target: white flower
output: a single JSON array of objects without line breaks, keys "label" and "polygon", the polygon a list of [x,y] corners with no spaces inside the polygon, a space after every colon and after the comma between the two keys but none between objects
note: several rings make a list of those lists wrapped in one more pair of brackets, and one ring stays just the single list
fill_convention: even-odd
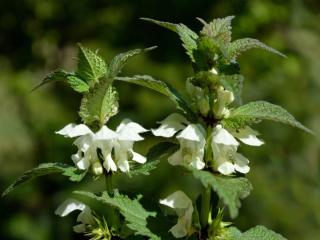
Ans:
[{"label": "white flower", "polygon": [[55,133],[63,135],[66,137],[79,137],[73,142],[78,148],[78,152],[72,155],[72,159],[78,168],[83,170],[88,169],[92,164],[93,172],[98,175],[102,174],[103,170],[97,154],[97,149],[100,149],[103,156],[103,166],[107,172],[112,171],[117,171],[118,167],[123,172],[128,172],[130,168],[129,165],[129,159],[141,163],[145,163],[147,158],[133,151],[133,146],[134,142],[144,140],[139,134],[148,131],[138,124],[128,119],[124,119],[114,132],[106,126],[102,126],[98,132],[94,133],[84,124],[74,125],[76,124],[69,124],[61,130]]},{"label": "white flower", "polygon": [[56,209],[55,214],[60,216],[63,217],[67,216],[68,214],[76,210],[80,210],[81,212],[78,216],[76,221],[80,223],[79,224],[74,226],[73,228],[75,232],[80,233],[85,232],[87,228],[88,225],[92,226],[95,225],[95,221],[90,208],[81,202],[77,200],[73,199],[68,199],[65,201]]},{"label": "white flower", "polygon": [[173,165],[178,165],[191,166],[197,169],[202,169],[205,167],[205,163],[203,162],[204,152],[204,148],[206,143],[205,136],[205,131],[200,124],[191,124],[180,114],[175,113],[168,116],[167,118],[160,122],[161,124],[158,129],[152,129],[152,133],[156,136],[171,137],[178,132],[181,131],[176,137],[180,144],[180,149],[168,158],[168,162]]},{"label": "white flower", "polygon": [[69,124],[62,129],[56,132],[58,134],[71,138],[78,137],[74,142],[74,144],[78,147],[78,151],[77,153],[72,155],[71,157],[74,162],[79,169],[85,170],[89,168],[91,164],[95,163],[95,162],[99,161],[98,158],[95,144],[94,143],[94,134],[86,125],[82,124],[77,125],[75,124]]},{"label": "white flower", "polygon": [[248,126],[246,126],[246,127],[237,131],[232,132],[233,137],[234,136],[244,143],[248,145],[255,146],[260,146],[264,144],[264,142],[258,138],[256,137],[260,134],[258,132],[252,129]]},{"label": "white flower", "polygon": [[216,91],[216,98],[214,102],[213,111],[214,115],[218,118],[228,117],[229,113],[229,108],[228,110],[227,106],[234,101],[234,96],[232,92],[224,89],[222,86],[218,86],[217,90]]},{"label": "white flower", "polygon": [[178,220],[177,224],[172,227],[169,231],[172,233],[175,238],[181,238],[187,236],[192,230],[191,226],[192,224],[192,216],[194,208],[193,207],[192,202],[184,192],[180,191],[176,191],[165,199],[160,200],[160,204],[166,205],[174,210],[178,216]]},{"label": "white flower", "polygon": [[133,151],[133,145],[135,141],[140,141],[144,139],[138,134],[149,131],[138,124],[131,121],[125,118],[121,123],[116,130],[116,132],[118,135],[117,141],[114,147],[115,151],[115,160],[117,164],[121,171],[125,172],[129,171],[129,158],[132,157],[132,160],[142,164],[146,162],[146,158],[138,153]]},{"label": "white flower", "polygon": [[258,133],[249,127],[247,127],[237,132],[232,134],[230,133],[220,125],[217,125],[214,129],[212,135],[212,140],[211,145],[213,153],[214,163],[214,167],[221,173],[225,175],[231,174],[237,171],[245,174],[249,172],[250,168],[248,165],[249,164],[249,160],[239,153],[237,153],[237,149],[240,143],[234,138],[236,137],[245,144],[255,146],[259,146],[263,144],[261,140],[256,137]]}]

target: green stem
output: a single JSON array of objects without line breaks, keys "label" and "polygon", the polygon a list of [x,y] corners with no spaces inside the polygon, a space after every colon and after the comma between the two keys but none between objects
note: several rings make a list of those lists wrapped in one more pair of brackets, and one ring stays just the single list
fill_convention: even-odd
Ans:
[{"label": "green stem", "polygon": [[112,174],[107,174],[106,176],[105,174],[106,185],[106,189],[109,194],[113,189],[112,178]]},{"label": "green stem", "polygon": [[211,187],[209,186],[206,188],[205,188],[202,194],[201,203],[200,221],[202,228],[203,229],[207,227],[211,211]]}]

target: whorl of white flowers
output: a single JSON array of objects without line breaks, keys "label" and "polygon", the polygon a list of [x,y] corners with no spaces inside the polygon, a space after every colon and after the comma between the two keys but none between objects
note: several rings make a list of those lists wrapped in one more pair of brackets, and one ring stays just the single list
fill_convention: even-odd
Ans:
[{"label": "whorl of white flowers", "polygon": [[80,169],[85,170],[91,166],[94,173],[98,175],[103,173],[103,169],[99,160],[97,150],[100,149],[103,157],[103,166],[107,172],[112,171],[116,171],[119,169],[123,172],[127,172],[130,170],[129,159],[142,164],[146,162],[146,158],[138,153],[133,151],[133,145],[135,141],[140,141],[145,139],[138,134],[148,131],[138,124],[128,119],[124,119],[114,132],[106,126],[102,126],[100,130],[95,133],[91,131],[89,127],[84,124],[69,124],[59,131],[55,133],[71,138],[77,137],[74,143],[78,148],[77,153],[72,155],[71,157],[76,166]]},{"label": "whorl of white flowers", "polygon": [[178,216],[178,220],[176,225],[175,225],[169,230],[173,235],[176,238],[181,238],[186,236],[192,233],[192,215],[194,210],[191,199],[189,199],[187,195],[184,192],[180,191],[176,191],[170,195],[166,198],[160,200],[160,204],[167,206],[173,209]]},{"label": "whorl of white flowers", "polygon": [[[156,136],[160,136],[169,138],[180,132],[176,136],[180,144],[180,149],[168,158],[168,162],[172,165],[190,166],[199,169],[203,169],[205,166],[204,155],[206,143],[206,133],[203,127],[199,124],[194,124],[190,123],[180,114],[175,113],[170,115],[159,123],[162,124],[156,129],[152,129],[152,133]],[[260,146],[264,142],[257,138],[258,133],[247,126],[237,132],[230,133],[219,124],[214,127],[210,138],[212,153],[212,162],[206,164],[211,165],[216,170],[225,175],[229,175],[235,172],[248,173],[250,169],[248,165],[249,160],[239,153],[237,151],[240,144],[235,138],[248,145],[255,146]]]}]

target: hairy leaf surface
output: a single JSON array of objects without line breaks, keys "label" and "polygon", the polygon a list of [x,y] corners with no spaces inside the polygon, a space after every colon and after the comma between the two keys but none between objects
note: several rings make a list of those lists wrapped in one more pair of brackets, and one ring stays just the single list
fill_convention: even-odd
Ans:
[{"label": "hairy leaf surface", "polygon": [[103,192],[101,196],[98,196],[92,193],[88,192],[81,191],[77,191],[76,194],[83,195],[96,200],[104,204],[106,204],[119,210],[121,214],[124,217],[128,227],[134,231],[136,235],[140,235],[148,237],[151,239],[160,239],[147,228],[147,223],[148,225],[147,219],[150,217],[156,217],[156,212],[147,211],[143,207],[139,201],[142,196],[140,195],[135,199],[131,199],[127,196],[119,193],[118,191],[114,191],[113,197],[106,192]]},{"label": "hairy leaf surface", "polygon": [[233,240],[286,240],[286,238],[285,238],[279,234],[274,232],[275,231],[270,230],[263,226],[257,226],[255,227],[250,229],[243,233],[242,233],[237,229],[234,227],[230,227],[228,239]]},{"label": "hairy leaf surface", "polygon": [[228,208],[230,213],[231,218],[237,217],[238,213],[238,209],[240,208],[241,204],[240,200],[247,197],[252,189],[252,186],[248,179],[241,177],[228,177],[215,175],[207,171],[203,171],[194,169],[191,170],[195,178],[199,179],[205,187],[211,186],[212,189],[217,193],[219,197]]},{"label": "hairy leaf surface", "polygon": [[89,85],[93,86],[93,84],[99,81],[99,78],[103,77],[107,71],[106,64],[102,58],[95,52],[89,49],[84,47],[80,44],[78,44],[79,49],[78,54],[78,61],[76,75],[78,76],[83,80],[90,84]]},{"label": "hairy leaf surface", "polygon": [[169,84],[159,80],[157,80],[147,75],[135,75],[137,76],[129,77],[119,77],[115,78],[115,80],[124,81],[130,83],[136,84],[153,90],[158,92],[168,97],[177,104],[178,108],[182,110],[187,113],[193,114],[191,109],[189,108],[188,104],[179,93],[179,92],[170,85]]},{"label": "hairy leaf surface", "polygon": [[12,191],[17,187],[37,177],[43,176],[45,175],[61,173],[63,175],[69,177],[70,182],[71,181],[78,182],[82,180],[86,173],[86,172],[80,170],[75,167],[66,164],[60,163],[44,163],[33,169],[27,171],[13,182],[3,193],[2,196],[6,195]]},{"label": "hairy leaf surface", "polygon": [[232,111],[229,117],[222,122],[227,127],[236,128],[234,129],[240,128],[247,124],[251,124],[257,122],[261,120],[270,120],[290,125],[294,127],[299,128],[307,132],[312,133],[312,131],[307,128],[300,123],[287,111],[281,107],[270,103],[265,101],[258,101],[254,102],[251,102],[240,107]]}]

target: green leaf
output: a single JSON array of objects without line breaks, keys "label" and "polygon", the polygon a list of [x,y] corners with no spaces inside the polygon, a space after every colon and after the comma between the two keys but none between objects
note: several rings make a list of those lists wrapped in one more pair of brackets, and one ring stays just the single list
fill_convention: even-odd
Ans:
[{"label": "green leaf", "polygon": [[202,19],[198,18],[198,20],[204,24],[204,26],[200,33],[205,36],[207,36],[216,41],[220,43],[225,45],[231,42],[231,33],[232,35],[231,28],[232,30],[231,23],[234,16],[226,16],[228,17],[214,19],[210,22],[208,23],[206,22]]},{"label": "green leaf", "polygon": [[242,233],[238,230],[236,228],[232,227],[230,229],[231,234],[228,235],[230,235],[228,239],[233,240],[286,240],[286,238],[285,238],[279,234],[275,233],[274,231],[270,230],[263,226],[257,226],[253,228],[252,228],[247,231],[243,233]]},{"label": "green leaf", "polygon": [[240,107],[232,111],[229,117],[222,122],[224,126],[229,127],[236,129],[244,127],[245,125],[257,122],[261,120],[270,120],[290,125],[294,127],[299,128],[307,132],[312,134],[312,131],[307,128],[297,121],[291,114],[281,107],[264,101],[257,101],[255,102],[251,102]]},{"label": "green leaf", "polygon": [[145,210],[139,201],[142,196],[140,195],[135,199],[131,200],[128,196],[120,194],[118,191],[114,191],[113,197],[106,192],[103,192],[101,196],[98,196],[92,193],[88,192],[81,191],[77,191],[74,193],[78,194],[89,197],[89,198],[94,199],[104,204],[106,204],[119,210],[121,215],[124,217],[128,227],[135,232],[135,235],[140,235],[148,237],[151,239],[160,239],[147,228],[148,223],[147,220],[150,217],[155,217],[157,212],[152,212]]},{"label": "green leaf", "polygon": [[89,49],[84,47],[80,44],[78,44],[79,49],[78,54],[78,61],[76,75],[86,82],[92,87],[95,83],[99,81],[99,79],[105,75],[107,71],[106,63],[104,61],[97,53]]},{"label": "green leaf", "polygon": [[171,142],[161,142],[151,147],[146,156],[147,160],[148,161],[144,164],[140,164],[135,167],[132,168],[129,173],[129,176],[141,175],[150,175],[150,171],[154,170],[160,162],[160,160],[166,158],[172,154],[173,152],[177,150],[178,146],[178,145]]},{"label": "green leaf", "polygon": [[235,218],[238,214],[238,210],[241,205],[240,199],[246,198],[250,193],[252,186],[248,179],[241,177],[228,177],[215,175],[207,171],[203,171],[195,169],[191,169],[192,172],[195,178],[199,179],[205,187],[211,186],[213,190],[217,193],[219,197],[226,206],[228,206],[231,218]]},{"label": "green leaf", "polygon": [[46,75],[42,82],[38,85],[34,87],[31,91],[33,91],[41,87],[46,84],[59,81],[66,81],[68,76],[72,76],[72,73],[67,72],[61,69],[58,69]]},{"label": "green leaf", "polygon": [[235,100],[237,104],[241,104],[242,102],[241,95],[243,83],[243,76],[239,74],[236,74],[232,75],[220,75],[219,78],[220,83],[222,84],[225,89],[233,92],[235,99]]},{"label": "green leaf", "polygon": [[183,43],[182,45],[186,50],[187,55],[188,55],[193,62],[195,62],[193,51],[197,49],[197,43],[198,35],[186,26],[187,25],[181,24],[177,24],[166,22],[156,20],[148,18],[140,18],[143,20],[153,23],[177,33]]},{"label": "green leaf", "polygon": [[118,111],[118,94],[116,90],[112,87],[109,81],[105,80],[95,85],[96,86],[83,96],[81,103],[79,114],[85,124],[90,125],[97,123],[100,127],[108,121],[110,117],[114,116]]},{"label": "green leaf", "polygon": [[244,38],[242,39],[238,39],[230,43],[227,50],[227,56],[229,61],[235,61],[239,55],[243,52],[253,48],[257,48],[262,49],[267,51],[278,55],[283,57],[287,57],[286,56],[277,50],[268,46],[265,44],[256,39],[248,38]]},{"label": "green leaf", "polygon": [[193,111],[189,108],[188,104],[179,93],[179,92],[170,85],[169,84],[159,80],[157,80],[147,75],[136,75],[132,77],[116,77],[115,80],[122,81],[135,84],[151,89],[164,95],[168,97],[174,102],[177,104],[178,108],[185,112],[186,113],[193,115]]},{"label": "green leaf", "polygon": [[63,175],[69,177],[70,182],[71,181],[78,182],[82,180],[86,173],[86,172],[80,170],[72,166],[66,164],[60,163],[44,163],[46,164],[41,164],[37,167],[33,169],[26,171],[23,175],[18,178],[3,192],[2,196],[6,195],[12,191],[17,187],[37,177],[43,176],[45,175],[61,173]]},{"label": "green leaf", "polygon": [[67,76],[67,79],[68,83],[71,87],[72,88],[76,91],[81,93],[88,92],[89,90],[89,86],[86,82],[75,76],[69,75],[71,76]]},{"label": "green leaf", "polygon": [[107,76],[108,74],[108,79],[112,79],[118,75],[121,71],[122,69],[129,59],[141,53],[145,52],[150,51],[156,48],[156,46],[152,47],[143,49],[136,49],[121,53],[114,57],[111,61],[108,68],[109,70]]}]

